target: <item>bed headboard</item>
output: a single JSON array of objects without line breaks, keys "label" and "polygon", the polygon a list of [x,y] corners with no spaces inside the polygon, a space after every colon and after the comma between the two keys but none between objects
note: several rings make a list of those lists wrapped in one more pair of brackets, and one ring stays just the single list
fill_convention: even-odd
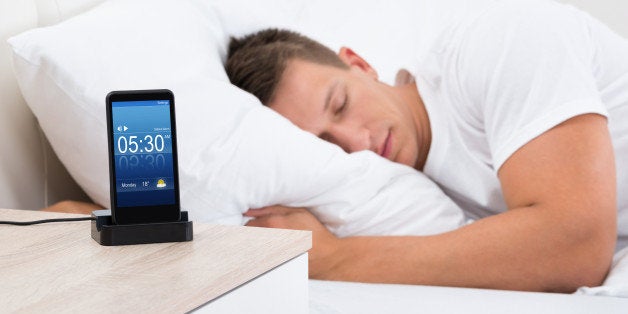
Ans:
[{"label": "bed headboard", "polygon": [[9,37],[33,28],[54,24],[91,8],[104,1],[102,0],[0,0],[0,133],[3,137],[0,141],[0,208],[40,209],[63,199],[88,200],[88,198],[76,184],[59,161],[40,130],[36,120],[22,97],[12,70],[11,53],[6,41]]}]

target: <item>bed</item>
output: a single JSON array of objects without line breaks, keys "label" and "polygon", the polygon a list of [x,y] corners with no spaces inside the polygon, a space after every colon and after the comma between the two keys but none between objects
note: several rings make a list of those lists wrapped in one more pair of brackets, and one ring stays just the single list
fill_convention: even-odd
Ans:
[{"label": "bed", "polygon": [[[6,39],[27,30],[58,23],[98,5],[103,0],[66,0],[28,1],[15,0],[0,2],[0,18],[2,39],[0,55],[0,93],[3,113],[0,117],[0,130],[7,140],[0,141],[0,182],[4,188],[0,192],[0,208],[38,209],[63,199],[86,200],[90,198],[102,204],[107,202],[98,190],[102,188],[102,175],[91,173],[83,174],[59,162],[58,153],[68,166],[68,150],[60,149],[51,130],[55,126],[46,120],[44,116],[40,116],[44,131],[27,105],[19,88],[12,67],[10,48],[6,45]],[[512,292],[491,290],[336,282],[310,280],[310,304],[312,313],[419,312],[532,312],[589,313],[594,312],[623,313],[628,306],[628,299],[582,295],[616,295],[628,292],[621,290],[582,290],[576,295]],[[255,27],[269,24],[269,20],[282,14],[294,14],[303,19],[316,14],[316,9],[299,7],[296,2],[268,1],[269,6],[277,8],[275,12],[245,8],[239,23],[223,23],[238,9],[243,8],[238,1],[206,1],[219,4],[221,14],[214,18],[222,20],[225,33],[236,35],[244,33]],[[374,220],[357,227],[347,228],[334,216],[330,216],[328,221],[337,233],[358,234],[379,221]],[[393,63],[375,58],[374,64],[390,70],[381,72],[383,79],[390,81],[394,76],[394,68],[403,65],[404,60],[397,60]],[[242,223],[239,215],[224,215],[219,217],[199,215],[197,219],[226,223]],[[452,228],[464,223],[461,217],[456,216],[454,226],[442,224],[441,228]],[[291,200],[304,206],[315,199]],[[53,98],[49,95],[39,95],[40,99],[29,98],[35,102]],[[418,6],[426,10],[437,10],[420,1]],[[312,29],[318,21],[310,18],[310,24],[303,29]],[[287,19],[278,19],[277,25],[290,25]],[[397,170],[396,181],[403,181],[405,177],[399,175],[403,170]],[[331,207],[321,209],[321,216],[335,209]],[[358,38],[354,41],[358,46],[369,38]],[[229,190],[216,192],[228,199]],[[330,28],[321,27],[317,33],[329,32]],[[368,54],[377,54],[369,46],[365,45]],[[416,33],[428,41],[429,33]],[[442,1],[437,5],[450,5],[454,2]],[[383,226],[390,222],[387,217],[382,217]],[[199,190],[191,190],[188,195],[197,195]],[[412,47],[419,54],[424,47]],[[372,162],[369,156],[363,156],[364,162]],[[460,14],[465,8],[461,6],[454,14]],[[402,40],[389,35],[391,41]],[[196,185],[200,190],[203,186],[202,181]],[[199,203],[188,202],[189,208]],[[397,4],[401,8],[406,2],[401,1]],[[347,32],[351,31],[351,25],[346,25]],[[291,187],[276,186],[277,190]],[[625,262],[622,267],[625,271],[628,267]],[[55,149],[47,142],[50,138]],[[283,129],[275,129],[268,132],[277,132]],[[201,6],[197,10],[203,11],[205,7]],[[331,41],[331,45],[340,45]],[[397,229],[402,234],[405,230]],[[229,204],[213,204],[223,206]]]}]

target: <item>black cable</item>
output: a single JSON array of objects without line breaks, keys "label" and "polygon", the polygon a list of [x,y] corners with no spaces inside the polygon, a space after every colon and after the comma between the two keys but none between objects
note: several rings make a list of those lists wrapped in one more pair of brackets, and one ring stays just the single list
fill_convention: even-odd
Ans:
[{"label": "black cable", "polygon": [[16,225],[21,226],[40,224],[44,223],[57,222],[79,221],[96,220],[96,217],[82,217],[80,218],[66,218],[50,219],[31,221],[25,221],[21,222],[15,221],[0,221],[0,224]]}]

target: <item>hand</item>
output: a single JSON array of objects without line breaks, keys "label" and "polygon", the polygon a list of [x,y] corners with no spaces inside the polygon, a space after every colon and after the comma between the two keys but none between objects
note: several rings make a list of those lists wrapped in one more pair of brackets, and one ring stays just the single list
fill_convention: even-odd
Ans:
[{"label": "hand", "polygon": [[301,230],[305,230],[312,231],[312,247],[309,252],[309,274],[310,278],[321,278],[335,266],[334,259],[340,240],[329,231],[317,218],[304,208],[293,208],[281,206],[270,206],[259,209],[252,209],[243,214],[244,216],[255,218],[246,224],[247,226]]},{"label": "hand", "polygon": [[42,211],[55,212],[70,213],[81,214],[85,214],[89,215],[92,211],[102,209],[99,205],[89,203],[74,201],[61,201],[49,207],[42,209]]}]

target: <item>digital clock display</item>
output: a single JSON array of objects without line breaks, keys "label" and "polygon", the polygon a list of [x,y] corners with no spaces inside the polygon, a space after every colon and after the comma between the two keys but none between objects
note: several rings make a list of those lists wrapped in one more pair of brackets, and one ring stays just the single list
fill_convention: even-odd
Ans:
[{"label": "digital clock display", "polygon": [[130,101],[112,102],[112,120],[117,206],[122,207],[165,205],[175,204],[174,168],[173,164],[170,113],[170,100],[148,100],[146,101]]}]

